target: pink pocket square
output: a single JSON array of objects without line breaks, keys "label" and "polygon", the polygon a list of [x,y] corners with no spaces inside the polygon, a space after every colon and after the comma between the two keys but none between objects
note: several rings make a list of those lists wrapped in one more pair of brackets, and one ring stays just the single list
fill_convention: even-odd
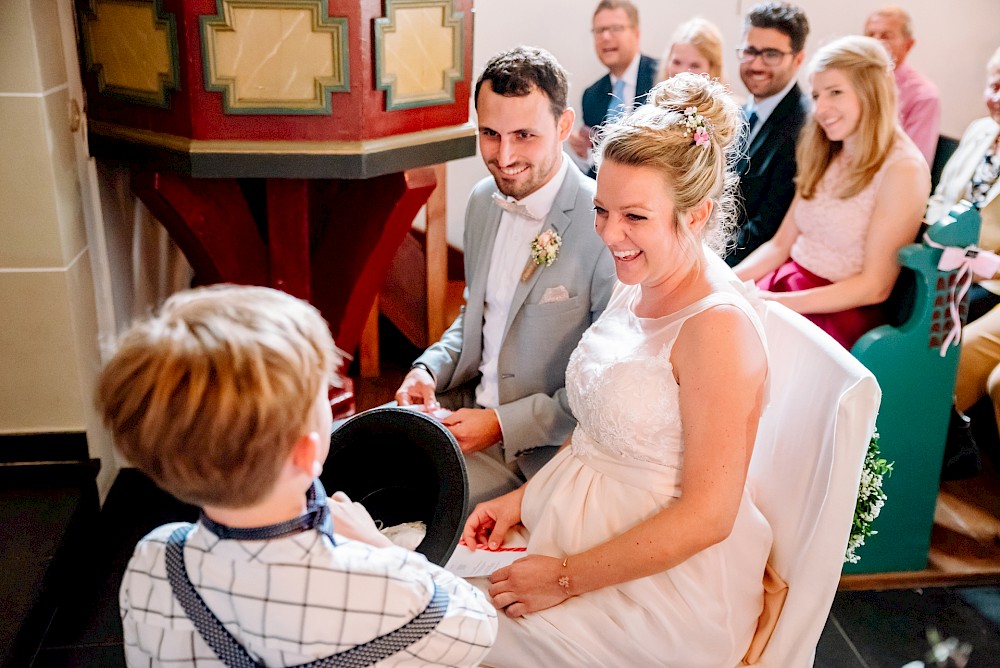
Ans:
[{"label": "pink pocket square", "polygon": [[568,300],[570,296],[568,291],[563,285],[547,288],[544,292],[538,304],[544,304]]}]

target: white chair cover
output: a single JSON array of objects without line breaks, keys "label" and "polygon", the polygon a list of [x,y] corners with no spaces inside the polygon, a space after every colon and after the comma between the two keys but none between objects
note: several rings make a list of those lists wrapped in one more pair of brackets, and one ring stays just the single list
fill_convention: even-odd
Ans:
[{"label": "white chair cover", "polygon": [[774,302],[767,302],[764,319],[770,358],[770,403],[763,413],[749,471],[750,487],[756,503],[773,527],[774,539],[770,564],[788,585],[788,594],[770,640],[756,665],[777,668],[806,668],[813,665],[816,647],[828,616],[838,584],[852,522],[863,464],[882,393],[873,375],[841,346],[805,318]]}]

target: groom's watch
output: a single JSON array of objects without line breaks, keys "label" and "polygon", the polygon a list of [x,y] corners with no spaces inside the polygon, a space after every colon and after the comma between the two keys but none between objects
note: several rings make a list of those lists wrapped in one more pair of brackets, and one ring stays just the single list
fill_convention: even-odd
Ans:
[{"label": "groom's watch", "polygon": [[436,381],[435,375],[429,367],[429,366],[424,363],[420,362],[416,362],[411,365],[410,370],[418,368],[423,370],[427,372],[434,381]]}]

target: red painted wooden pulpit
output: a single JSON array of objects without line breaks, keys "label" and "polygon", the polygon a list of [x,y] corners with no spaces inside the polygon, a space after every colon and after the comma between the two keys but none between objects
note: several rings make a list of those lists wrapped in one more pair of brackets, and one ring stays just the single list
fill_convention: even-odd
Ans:
[{"label": "red painted wooden pulpit", "polygon": [[133,191],[169,231],[203,283],[221,281],[272,286],[313,302],[327,318],[338,347],[353,353],[394,254],[436,183],[431,165],[475,154],[475,130],[468,118],[472,54],[472,0],[76,0],[88,109],[90,150],[94,156],[130,165]]}]

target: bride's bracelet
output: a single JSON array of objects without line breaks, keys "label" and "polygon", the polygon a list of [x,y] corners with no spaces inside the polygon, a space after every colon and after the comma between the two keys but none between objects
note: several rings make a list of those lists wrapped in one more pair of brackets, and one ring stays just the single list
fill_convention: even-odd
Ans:
[{"label": "bride's bracelet", "polygon": [[[564,574],[560,575],[557,581],[558,585],[563,588],[568,597],[570,594],[570,576],[564,572]],[[564,569],[568,567],[568,556],[563,559],[562,566]]]}]

